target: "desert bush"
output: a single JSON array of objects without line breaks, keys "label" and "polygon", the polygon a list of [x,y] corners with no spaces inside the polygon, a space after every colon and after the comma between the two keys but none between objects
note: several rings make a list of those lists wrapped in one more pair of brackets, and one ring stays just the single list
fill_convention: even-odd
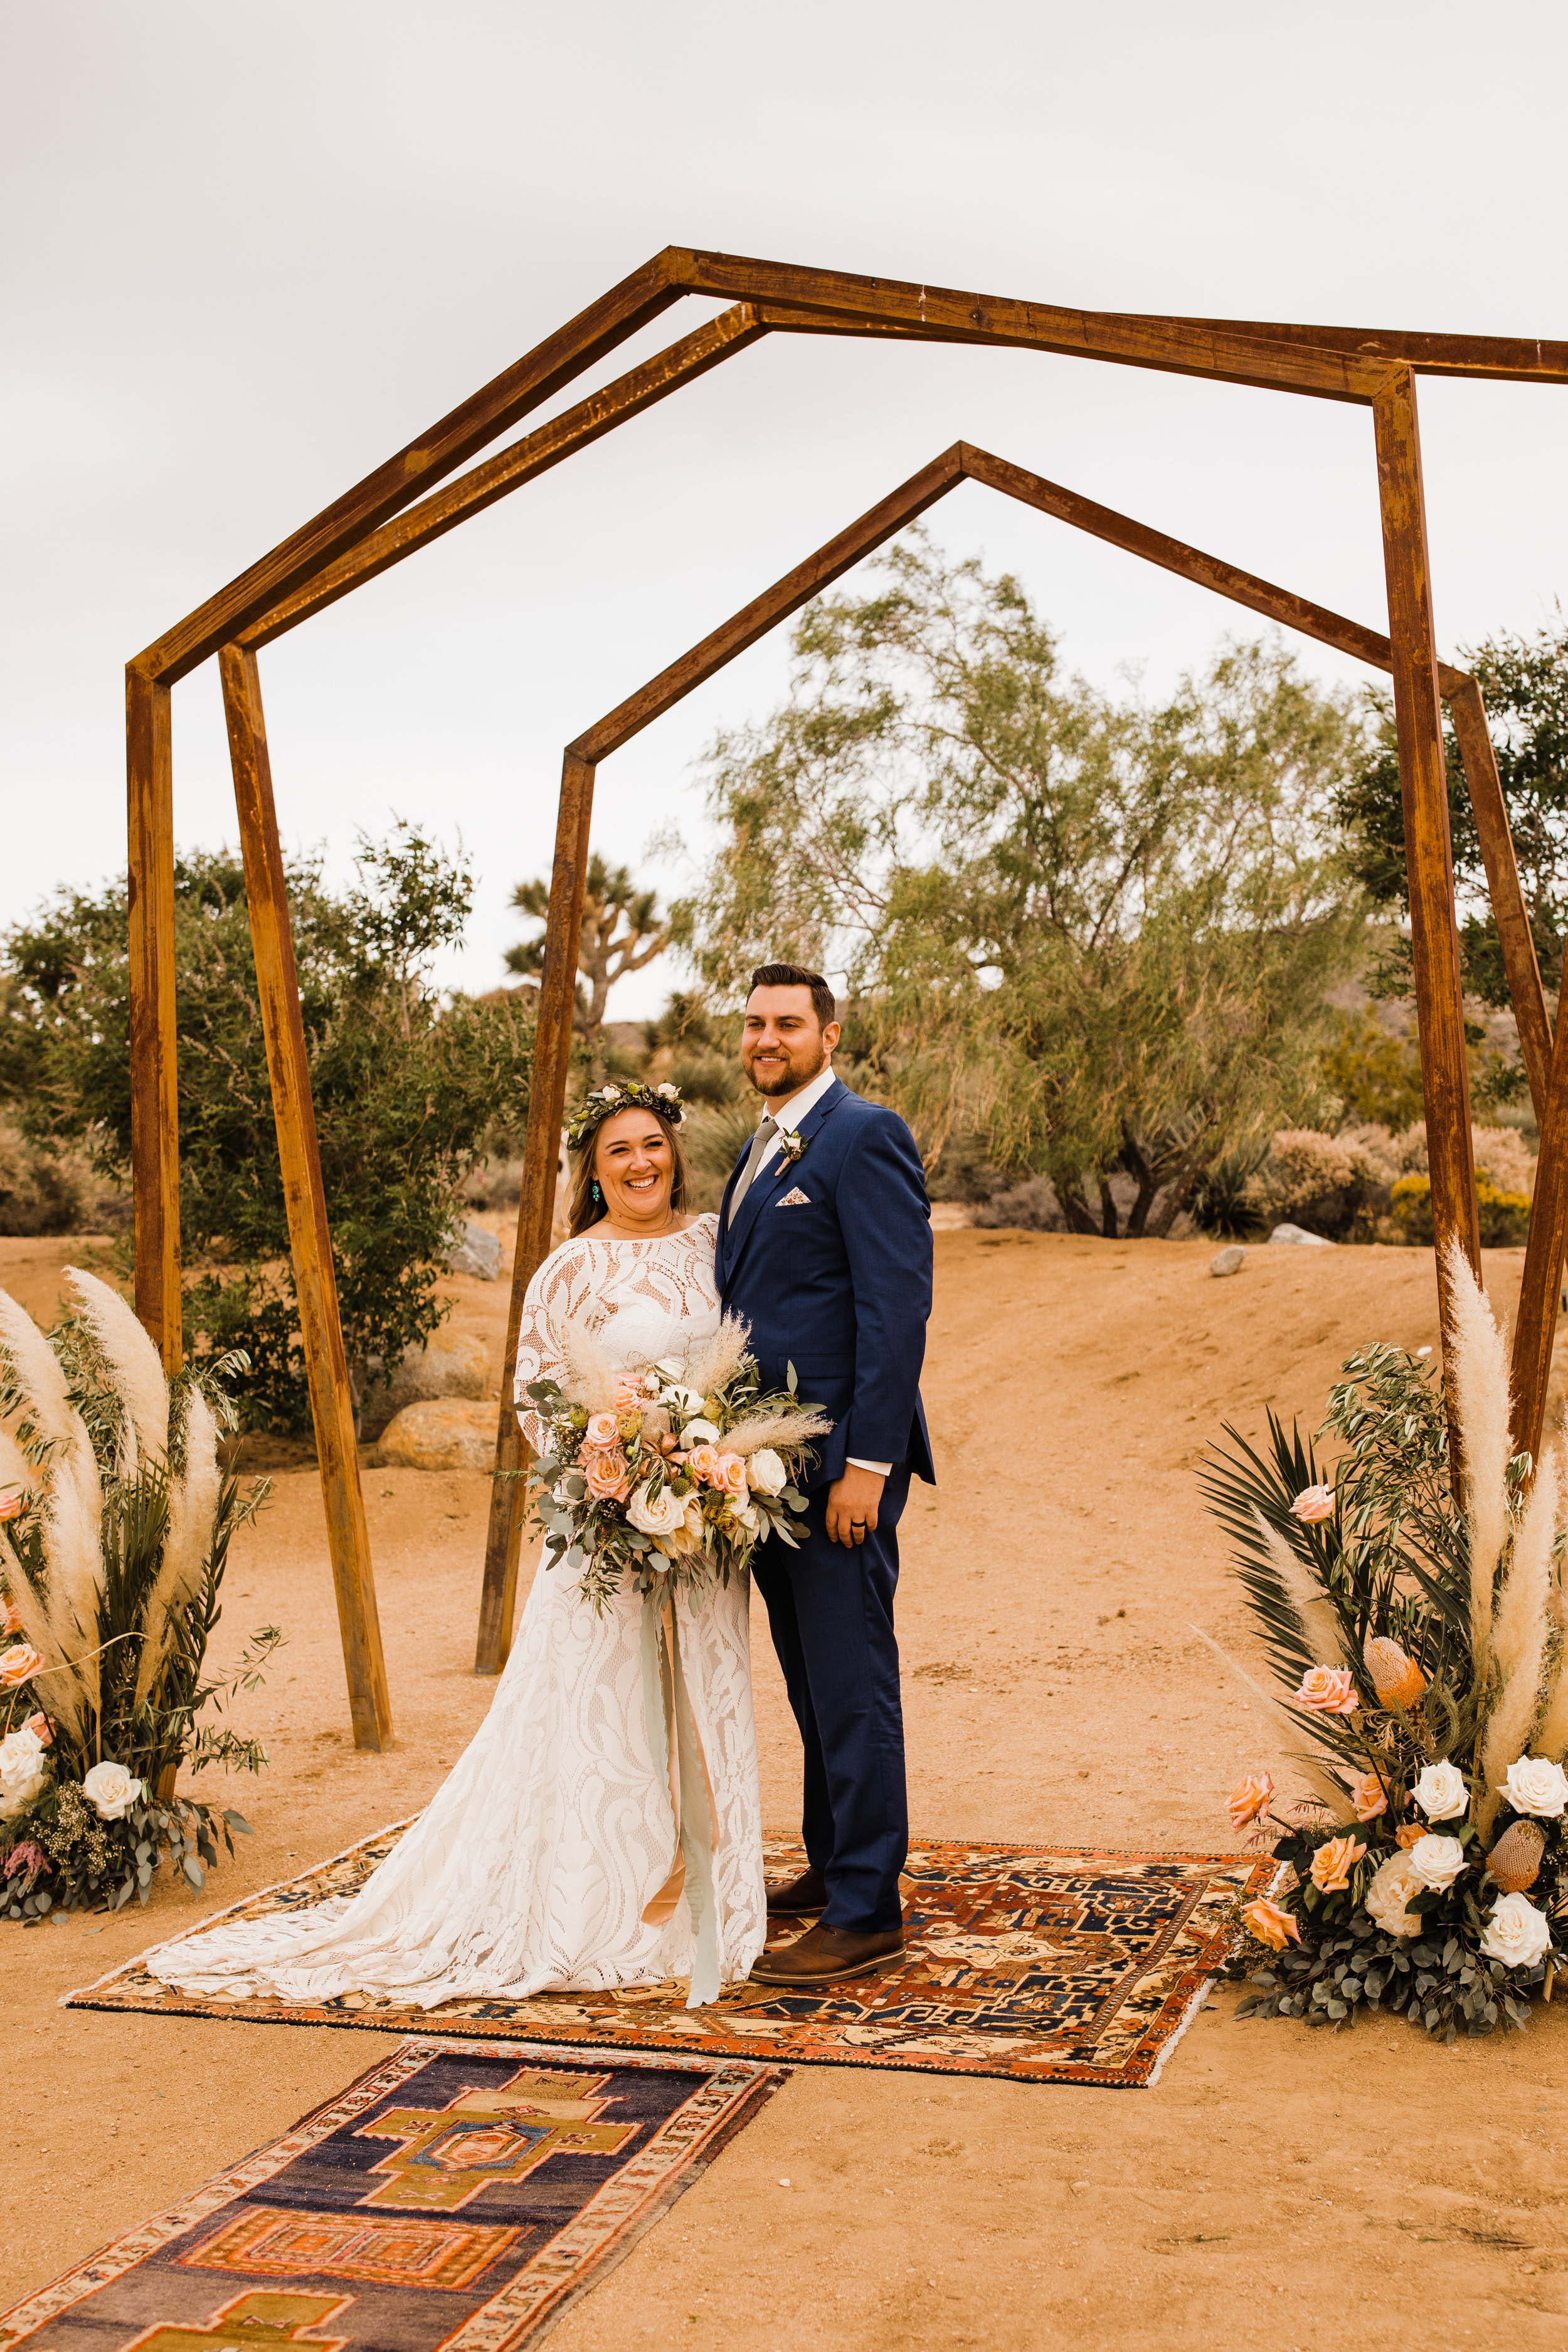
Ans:
[{"label": "desert bush", "polygon": [[92,1171],[84,1152],[66,1147],[54,1150],[26,1137],[14,1119],[0,1118],[0,1235],[16,1236],[55,1234],[85,1230],[96,1189]]},{"label": "desert bush", "polygon": [[[1477,1189],[1480,1243],[1484,1248],[1521,1247],[1527,1242],[1531,1202],[1522,1192],[1504,1192],[1487,1180],[1479,1178]],[[1434,1222],[1430,1199],[1430,1177],[1422,1173],[1404,1175],[1392,1187],[1391,1215],[1401,1238],[1409,1244],[1430,1247],[1434,1242]]]}]

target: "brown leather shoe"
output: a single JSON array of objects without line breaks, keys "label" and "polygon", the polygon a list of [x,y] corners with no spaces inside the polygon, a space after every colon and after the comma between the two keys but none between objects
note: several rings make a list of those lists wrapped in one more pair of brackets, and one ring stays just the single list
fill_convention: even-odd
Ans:
[{"label": "brown leather shoe", "polygon": [[828,1898],[828,1890],[823,1872],[809,1865],[796,1879],[778,1888],[768,1888],[766,1907],[769,1917],[791,1918],[818,1915],[825,1908]]},{"label": "brown leather shoe", "polygon": [[902,1927],[869,1934],[836,1929],[820,1922],[785,1948],[766,1951],[751,1969],[749,1981],[809,1990],[874,1972],[904,1951]]}]

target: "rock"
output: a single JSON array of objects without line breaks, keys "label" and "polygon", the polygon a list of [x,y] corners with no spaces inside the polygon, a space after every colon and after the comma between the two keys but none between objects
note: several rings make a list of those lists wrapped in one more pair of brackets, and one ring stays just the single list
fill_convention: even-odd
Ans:
[{"label": "rock", "polygon": [[378,1465],[429,1471],[458,1470],[489,1472],[494,1465],[499,1408],[495,1403],[452,1400],[431,1400],[405,1406],[384,1431],[374,1456]]},{"label": "rock", "polygon": [[1240,1273],[1246,1262],[1247,1251],[1242,1245],[1233,1244],[1221,1249],[1211,1260],[1209,1270],[1213,1276],[1226,1276]]},{"label": "rock", "polygon": [[488,1347],[477,1335],[439,1329],[422,1350],[407,1353],[388,1383],[378,1382],[379,1361],[374,1359],[369,1367],[358,1419],[362,1441],[374,1441],[405,1405],[437,1399],[481,1400],[492,1392]]},{"label": "rock", "polygon": [[1283,1244],[1321,1246],[1327,1247],[1335,1245],[1325,1237],[1310,1232],[1293,1223],[1284,1223],[1274,1227],[1269,1235],[1269,1244]]},{"label": "rock", "polygon": [[469,1219],[455,1236],[444,1262],[447,1271],[468,1275],[484,1281],[494,1281],[501,1272],[504,1252],[500,1239],[476,1222]]}]

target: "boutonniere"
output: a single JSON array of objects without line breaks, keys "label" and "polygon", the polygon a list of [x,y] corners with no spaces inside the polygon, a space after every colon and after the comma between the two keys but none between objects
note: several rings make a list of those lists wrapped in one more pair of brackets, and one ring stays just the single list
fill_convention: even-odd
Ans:
[{"label": "boutonniere", "polygon": [[785,1164],[794,1164],[800,1160],[805,1148],[802,1138],[798,1131],[781,1128],[779,1131],[781,1139],[783,1159]]}]

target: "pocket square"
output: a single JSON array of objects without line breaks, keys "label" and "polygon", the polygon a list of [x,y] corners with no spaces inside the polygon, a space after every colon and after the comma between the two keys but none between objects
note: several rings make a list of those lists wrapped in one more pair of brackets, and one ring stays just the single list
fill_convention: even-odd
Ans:
[{"label": "pocket square", "polygon": [[796,1186],[774,1203],[774,1206],[812,1205],[811,1198]]}]

